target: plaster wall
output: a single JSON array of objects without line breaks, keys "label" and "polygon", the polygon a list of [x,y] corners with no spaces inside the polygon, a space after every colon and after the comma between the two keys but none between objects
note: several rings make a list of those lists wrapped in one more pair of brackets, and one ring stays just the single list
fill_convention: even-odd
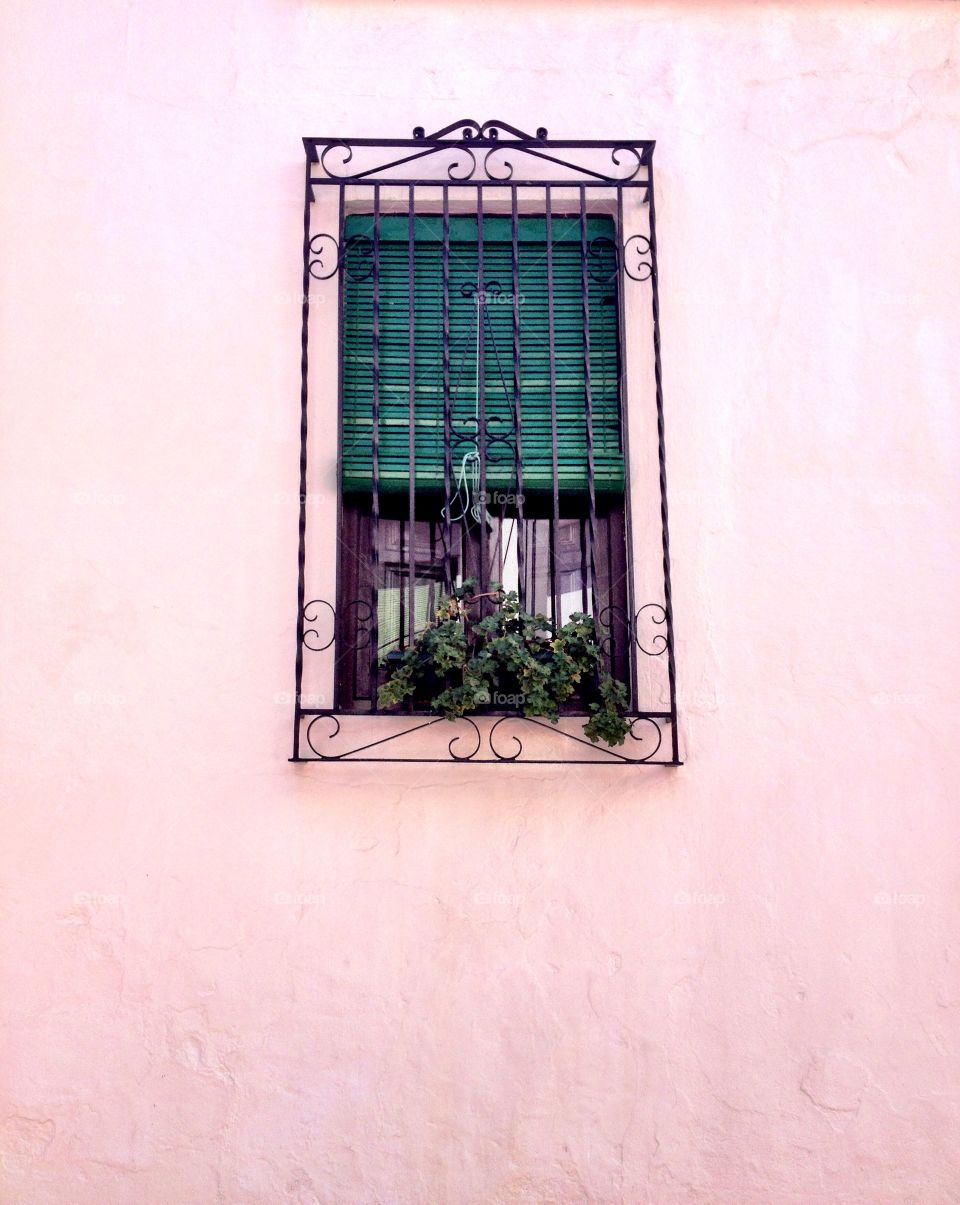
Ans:
[{"label": "plaster wall", "polygon": [[[292,1],[10,3],[0,13],[3,449],[3,1032],[0,1199],[20,1205],[378,1202],[946,1202],[960,1185],[960,941],[957,936],[958,420],[960,21],[955,4],[327,4]],[[683,769],[295,766],[288,764],[295,610],[302,134],[405,134],[464,116],[546,127],[557,137],[655,136]]]}]

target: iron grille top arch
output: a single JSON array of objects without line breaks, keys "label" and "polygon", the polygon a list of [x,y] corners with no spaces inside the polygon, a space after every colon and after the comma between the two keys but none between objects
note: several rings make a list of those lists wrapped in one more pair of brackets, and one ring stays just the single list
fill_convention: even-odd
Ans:
[{"label": "iron grille top arch", "polygon": [[[650,140],[551,140],[543,126],[532,135],[497,119],[481,123],[464,118],[428,135],[418,126],[410,138],[384,139],[329,137],[303,138],[311,174],[310,187],[355,183],[406,184],[446,183],[497,186],[565,186],[647,188],[655,142]],[[515,156],[511,161],[504,157],[507,151]]]}]

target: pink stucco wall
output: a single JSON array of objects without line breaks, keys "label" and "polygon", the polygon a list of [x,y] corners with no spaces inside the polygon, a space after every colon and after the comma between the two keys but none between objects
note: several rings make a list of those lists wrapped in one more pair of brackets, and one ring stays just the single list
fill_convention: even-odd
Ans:
[{"label": "pink stucco wall", "polygon": [[[960,12],[954,4],[725,5],[170,3],[32,3],[2,9],[2,352],[6,410],[3,488],[4,635],[2,1201],[18,1205],[522,1202],[946,1202],[960,1192],[960,940],[957,925],[957,622]],[[680,771],[288,765],[295,589],[301,135],[432,129],[461,116],[548,126],[554,135],[657,137],[663,324],[684,767]]]}]

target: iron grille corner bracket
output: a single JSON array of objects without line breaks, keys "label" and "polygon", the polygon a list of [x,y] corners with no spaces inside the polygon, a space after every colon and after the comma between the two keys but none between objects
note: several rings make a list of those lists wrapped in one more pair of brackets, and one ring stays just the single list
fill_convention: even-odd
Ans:
[{"label": "iron grille corner bracket", "polygon": [[[500,120],[480,122],[465,117],[430,133],[418,125],[408,138],[304,137],[298,555],[293,761],[680,766],[661,356],[659,284],[653,169],[654,140],[553,140],[543,126],[531,133]],[[594,745],[581,735],[583,715],[564,715],[557,726],[513,711],[488,710],[450,723],[432,713],[378,713],[375,705],[379,640],[377,597],[333,602],[308,592],[308,483],[310,290],[313,285],[337,288],[338,357],[337,466],[343,466],[344,287],[371,281],[373,313],[373,573],[378,574],[376,535],[380,514],[377,318],[381,261],[380,230],[385,215],[405,214],[409,219],[410,315],[409,391],[412,416],[415,383],[413,276],[417,190],[423,190],[443,224],[443,297],[444,493],[449,513],[454,459],[461,445],[476,440],[481,493],[486,494],[487,463],[497,464],[498,448],[515,449],[522,521],[523,477],[519,407],[520,378],[517,288],[518,197],[546,216],[546,246],[554,246],[551,225],[572,206],[579,214],[579,259],[583,295],[588,476],[587,554],[593,567],[597,507],[590,388],[590,327],[586,295],[590,284],[615,286],[619,349],[625,348],[625,281],[648,286],[653,350],[653,399],[657,446],[661,579],[649,593],[661,597],[637,605],[633,598],[626,387],[622,360],[619,379],[623,461],[626,480],[627,608],[593,606],[601,646],[608,654],[616,631],[629,639],[633,707],[625,746]],[[486,297],[513,296],[513,375],[514,430],[486,426],[483,397],[484,356],[478,356],[480,418],[476,433],[456,427],[450,405],[449,322],[446,299],[456,286],[477,289],[481,322]],[[512,290],[483,274],[483,227],[486,195],[498,200],[506,191],[513,232]],[[452,198],[473,194],[479,233],[477,283],[460,286],[450,279],[449,252]],[[362,711],[341,708],[336,670],[339,636],[348,623],[353,650],[370,650],[373,708]],[[647,696],[648,708],[637,707],[639,661],[665,666],[663,693]],[[311,229],[312,208],[322,195],[334,201],[338,217],[322,232]],[[333,695],[304,692],[305,664],[321,663]],[[589,236],[586,214],[591,205],[612,215],[611,235]],[[348,212],[372,212],[372,234],[349,234]],[[337,490],[337,584],[341,590],[342,496]],[[646,218],[642,233],[625,221],[625,200]],[[410,426],[410,516],[414,517],[414,430]],[[411,541],[408,608],[413,616],[416,563]],[[444,513],[446,573],[450,577],[450,514]],[[557,434],[554,428],[554,521],[557,516]],[[485,564],[486,523],[481,525],[481,564]],[[552,356],[552,287],[548,286]],[[554,259],[547,255],[548,281]]]}]

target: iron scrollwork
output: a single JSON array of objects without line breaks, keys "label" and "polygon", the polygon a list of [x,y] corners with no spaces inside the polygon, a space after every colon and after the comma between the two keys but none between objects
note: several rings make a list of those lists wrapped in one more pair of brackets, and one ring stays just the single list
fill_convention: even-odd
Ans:
[{"label": "iron scrollwork", "polygon": [[[452,721],[432,715],[384,715],[351,717],[333,712],[303,709],[304,739],[313,759],[328,762],[380,762],[510,764],[668,765],[673,763],[656,758],[663,744],[664,726],[670,721],[667,713],[641,713],[626,716],[630,725],[626,740],[639,747],[620,749],[593,743],[571,731],[519,712],[483,717],[462,716]],[[534,734],[544,732],[589,752],[569,757],[538,756],[537,748],[526,758],[527,747],[516,731],[518,727]],[[457,729],[448,740],[445,730],[438,730],[435,756],[425,756],[422,741],[416,753],[405,757],[402,752],[383,748],[440,725],[451,725]],[[347,718],[359,720],[360,743],[339,740]],[[407,722],[400,730],[395,727],[397,722]],[[514,726],[508,733],[506,725]]]},{"label": "iron scrollwork", "polygon": [[[312,600],[304,606],[302,613],[304,622],[311,627],[304,627],[301,638],[303,646],[309,651],[318,653],[325,651],[333,645],[336,631],[336,615],[334,607],[325,600]],[[323,638],[318,627],[313,626],[321,622],[320,616],[324,613],[324,608],[328,614],[330,623],[330,632],[329,639],[322,643]]]},{"label": "iron scrollwork", "polygon": [[[588,271],[591,279],[598,284],[609,284],[616,280],[619,273],[621,260],[620,249],[615,241],[610,237],[602,235],[590,240],[587,249]],[[604,263],[612,255],[613,265],[612,270],[608,267],[604,271]]]},{"label": "iron scrollwork", "polygon": [[[373,271],[373,241],[368,235],[356,234],[347,239],[342,249],[333,234],[321,232],[311,237],[309,245],[308,271],[313,280],[326,281],[344,269],[349,280],[357,284],[369,279]],[[614,282],[621,268],[631,280],[641,282],[649,280],[653,272],[650,239],[638,234],[628,238],[621,249],[609,236],[599,236],[590,240],[586,253],[590,278],[599,285]],[[503,293],[498,281],[485,285],[486,293],[493,296]],[[469,296],[468,288],[477,294],[476,284],[462,288],[463,296]],[[507,161],[503,165],[511,170],[502,179],[509,180],[512,174],[511,165]],[[612,267],[604,265],[612,256]],[[357,251],[354,257],[348,256],[351,250]]]},{"label": "iron scrollwork", "polygon": [[[337,631],[337,613],[333,605],[326,600],[314,599],[305,604],[302,614],[304,625],[301,639],[304,648],[311,652],[318,653],[324,652],[333,646]],[[368,647],[370,642],[373,611],[371,603],[365,599],[356,599],[343,604],[343,611],[351,611],[355,613],[354,646],[358,651]],[[329,623],[330,631],[329,638],[325,640],[318,626],[322,622]],[[326,620],[320,620],[323,615],[327,616]]]},{"label": "iron scrollwork", "polygon": [[[634,621],[635,639],[636,647],[646,655],[652,657],[661,655],[667,651],[668,645],[667,637],[664,631],[654,633],[649,641],[649,647],[645,640],[645,634],[641,630],[641,617],[649,623],[666,627],[667,618],[665,609],[660,603],[647,603],[636,612]],[[648,630],[646,636],[650,636]]]},{"label": "iron scrollwork", "polygon": [[601,609],[597,616],[597,627],[600,634],[599,642],[602,650],[607,656],[611,655],[615,638],[614,634],[617,628],[625,632],[630,642],[648,657],[658,657],[667,651],[668,643],[665,631],[651,631],[651,627],[666,627],[667,621],[665,608],[661,603],[651,602],[642,606],[631,616],[622,608],[615,606],[607,606]]},{"label": "iron scrollwork", "polygon": [[[647,185],[645,174],[653,144],[648,142],[550,141],[546,127],[538,127],[533,134],[497,119],[481,123],[473,119],[461,119],[429,134],[420,125],[412,131],[412,139],[309,139],[305,141],[312,160],[322,173],[311,181],[315,184],[387,183],[398,180],[398,172],[416,163],[422,183],[445,179],[451,183],[481,182],[506,183],[515,179],[519,165],[545,164],[560,170],[554,184],[585,182],[615,186]],[[372,158],[370,166],[360,165]]]},{"label": "iron scrollwork", "polygon": [[[636,234],[626,240],[623,249],[623,270],[632,280],[642,282],[651,278],[653,271],[652,253],[650,240],[645,236]],[[631,263],[632,256],[636,257],[635,261]]]},{"label": "iron scrollwork", "polygon": [[[650,241],[646,236],[636,234],[627,239],[621,248],[608,236],[599,236],[591,240],[587,249],[588,272],[592,280],[600,284],[608,284],[616,279],[621,270],[632,280],[642,282],[649,280],[654,272]],[[603,266],[612,257],[613,268]]]},{"label": "iron scrollwork", "polygon": [[[311,277],[315,280],[327,280],[334,276],[340,268],[342,262],[339,244],[335,237],[327,233],[318,233],[311,238],[309,243],[310,255],[308,262],[308,270]],[[333,259],[332,267],[328,268],[325,260]]]},{"label": "iron scrollwork", "polygon": [[[314,280],[323,281],[330,279],[343,269],[350,281],[357,283],[367,280],[373,273],[373,241],[369,236],[361,234],[350,236],[341,249],[338,239],[328,233],[322,232],[313,236],[309,241],[308,273]],[[349,256],[350,250],[356,250],[359,262]],[[327,267],[331,259],[332,266]]]}]

